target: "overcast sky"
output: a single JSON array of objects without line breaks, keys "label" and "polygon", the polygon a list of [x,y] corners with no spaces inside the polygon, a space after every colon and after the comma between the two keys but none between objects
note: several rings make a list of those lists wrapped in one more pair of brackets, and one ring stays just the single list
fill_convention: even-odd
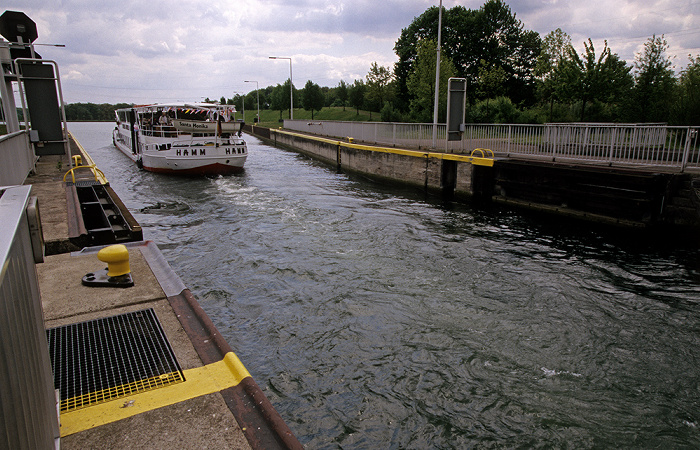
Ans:
[{"label": "overcast sky", "polygon": [[[119,0],[6,0],[4,10],[22,11],[37,23],[40,44],[65,44],[65,48],[36,46],[43,58],[55,60],[59,64],[65,102],[132,103],[199,101],[206,97],[216,99],[254,90],[256,85],[245,80],[257,81],[260,87],[281,84],[289,77],[289,60],[270,60],[269,56],[291,57],[294,85],[301,89],[308,79],[322,86],[336,87],[341,79],[349,83],[365,77],[372,62],[392,67],[397,58],[393,49],[402,29],[440,0],[213,0],[207,1]],[[700,55],[700,0],[512,0],[507,3],[526,29],[537,31],[542,37],[558,27],[571,36],[574,45],[580,53],[585,40],[591,37],[598,55],[606,39],[612,51],[631,64],[651,35],[665,35],[677,72],[686,67],[689,54]],[[444,0],[442,5],[449,9],[458,4],[470,9],[479,9],[484,0]]]}]

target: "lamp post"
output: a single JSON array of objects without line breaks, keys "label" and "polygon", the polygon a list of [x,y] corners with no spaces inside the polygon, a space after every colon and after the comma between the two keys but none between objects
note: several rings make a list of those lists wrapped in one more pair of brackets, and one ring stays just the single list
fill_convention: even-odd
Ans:
[{"label": "lamp post", "polygon": [[258,81],[248,80],[245,81],[245,83],[256,83],[256,87],[257,105],[257,123],[261,122],[260,121],[259,104],[259,94]]},{"label": "lamp post", "polygon": [[290,57],[280,57],[270,56],[269,59],[285,59],[289,60],[290,66],[290,120],[293,120],[293,90],[292,69],[292,58]]},{"label": "lamp post", "polygon": [[438,114],[439,92],[440,63],[441,49],[441,36],[442,14],[442,0],[440,0],[439,5],[438,28],[437,50],[436,59],[436,66],[435,89],[434,103],[433,122],[433,134],[432,139],[433,148],[436,148],[437,142],[437,132]]}]

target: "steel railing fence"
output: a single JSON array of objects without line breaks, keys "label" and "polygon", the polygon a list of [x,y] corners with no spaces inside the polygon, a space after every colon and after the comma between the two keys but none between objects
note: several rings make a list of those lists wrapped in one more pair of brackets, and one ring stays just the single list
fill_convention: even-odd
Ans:
[{"label": "steel railing fence", "polygon": [[15,449],[44,449],[57,447],[59,434],[58,417],[51,365],[49,356],[35,262],[37,258],[33,246],[28,216],[28,206],[33,203],[29,195],[32,186],[17,186],[8,188],[0,187],[0,275],[0,448]]},{"label": "steel railing fence", "polygon": [[0,136],[0,186],[18,185],[23,184],[30,172],[34,169],[34,165],[36,160],[32,146],[30,142],[28,132],[24,131],[19,131],[6,135]]},{"label": "steel railing fence", "polygon": [[393,147],[413,148],[469,154],[473,149],[484,148],[492,150],[497,156],[545,158],[551,160],[573,159],[582,162],[605,163],[611,165],[630,165],[661,166],[681,171],[690,168],[700,169],[700,146],[698,134],[700,127],[677,127],[664,125],[630,124],[585,124],[577,123],[532,125],[526,124],[466,124],[461,141],[446,142],[446,125],[437,124],[437,138],[433,147],[433,124],[384,123],[380,122],[352,122],[285,120],[284,127],[292,130],[339,138],[350,137],[357,141]]}]

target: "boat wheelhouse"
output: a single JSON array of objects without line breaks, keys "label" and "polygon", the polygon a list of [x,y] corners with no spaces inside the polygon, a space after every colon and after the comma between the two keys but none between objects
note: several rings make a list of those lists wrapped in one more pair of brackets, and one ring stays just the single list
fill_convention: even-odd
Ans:
[{"label": "boat wheelhouse", "polygon": [[157,104],[137,106],[116,110],[116,127],[113,133],[113,144],[145,170],[164,173],[174,173],[186,175],[223,175],[241,172],[248,154],[246,142],[241,138],[243,122],[235,119],[235,106],[207,103]]}]

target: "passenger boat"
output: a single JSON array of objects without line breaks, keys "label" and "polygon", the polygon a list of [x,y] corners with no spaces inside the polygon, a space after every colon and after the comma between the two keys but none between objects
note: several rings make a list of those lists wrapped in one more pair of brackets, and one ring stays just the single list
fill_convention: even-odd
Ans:
[{"label": "passenger boat", "polygon": [[243,122],[235,120],[235,110],[234,106],[206,103],[194,103],[190,104],[157,104],[137,106],[116,110],[116,127],[113,133],[113,144],[146,171],[190,175],[222,175],[241,172],[248,154],[246,142],[241,138]]}]

